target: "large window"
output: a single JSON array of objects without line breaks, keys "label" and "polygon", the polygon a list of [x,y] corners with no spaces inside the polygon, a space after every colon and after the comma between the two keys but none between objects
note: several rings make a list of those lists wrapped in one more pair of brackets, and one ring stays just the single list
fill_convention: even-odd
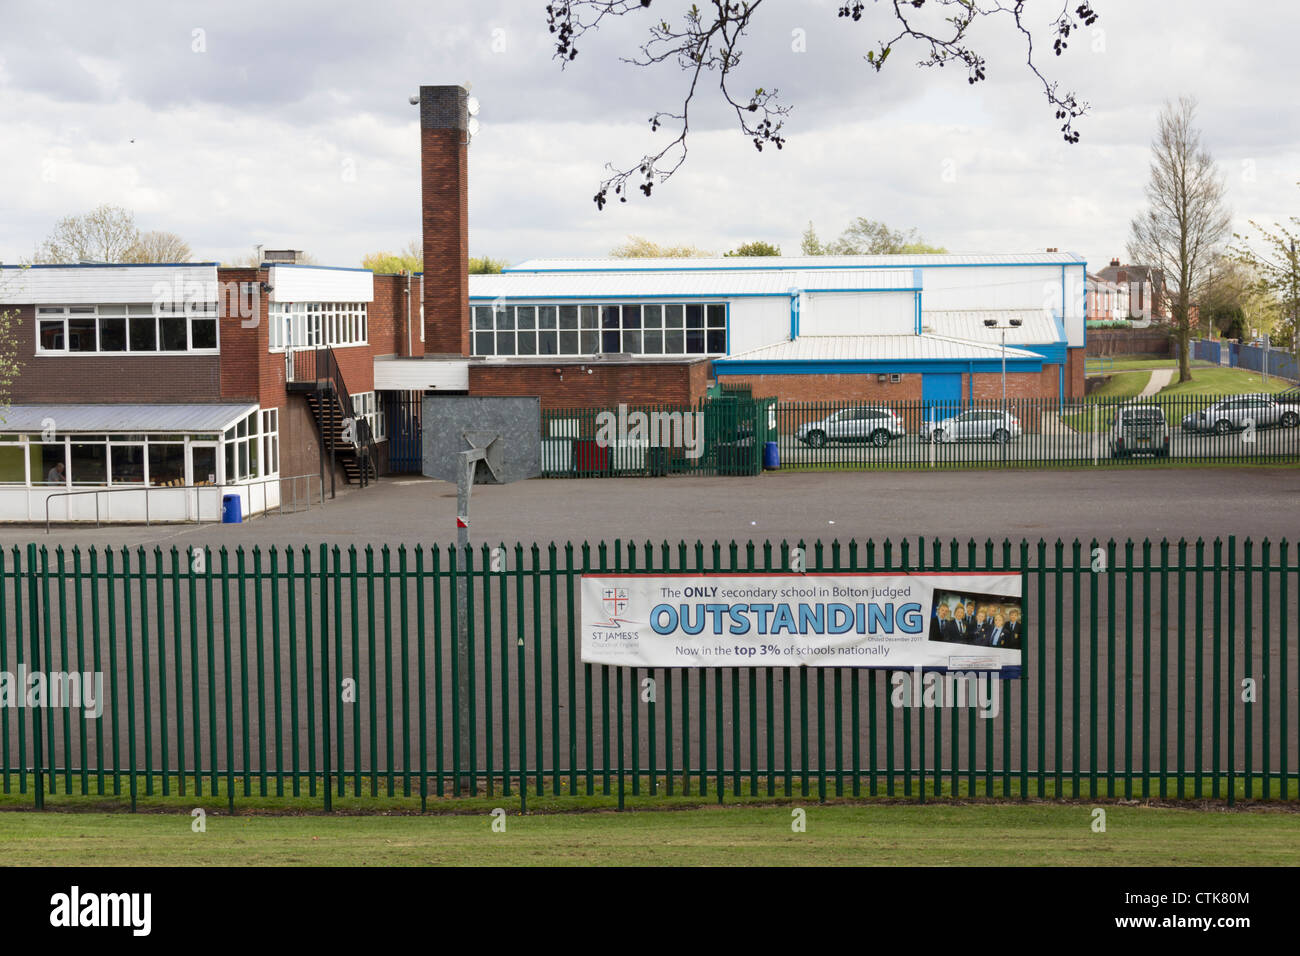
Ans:
[{"label": "large window", "polygon": [[377,392],[372,391],[352,395],[354,413],[358,418],[363,420],[369,425],[372,438],[376,441],[384,440],[386,436],[386,413],[382,402],[378,401]]},{"label": "large window", "polygon": [[[35,487],[61,486],[84,487],[137,487],[145,485],[156,487],[180,486],[186,484],[187,447],[196,454],[205,449],[211,455],[220,436],[215,434],[114,433],[110,434],[73,433],[44,442],[37,434],[0,434],[0,484],[30,484]],[[215,460],[204,459],[201,454],[194,459],[204,464],[193,476],[195,483],[210,483],[216,480]],[[272,435],[276,444],[267,446],[271,455],[278,459],[278,435]],[[271,409],[268,413],[274,426],[277,412]]]},{"label": "large window", "polygon": [[37,306],[36,311],[38,330],[37,355],[104,353],[215,353],[218,349],[217,304],[213,302],[161,303],[60,306]]},{"label": "large window", "polygon": [[361,345],[368,343],[368,303],[325,303],[293,302],[295,303],[270,303],[270,328],[269,343],[272,350]]},{"label": "large window", "polygon": [[529,356],[614,354],[653,355],[719,355],[727,352],[727,310],[724,303],[687,304],[675,303],[629,304],[612,303],[596,305],[474,305],[472,312],[472,353],[481,356]]}]

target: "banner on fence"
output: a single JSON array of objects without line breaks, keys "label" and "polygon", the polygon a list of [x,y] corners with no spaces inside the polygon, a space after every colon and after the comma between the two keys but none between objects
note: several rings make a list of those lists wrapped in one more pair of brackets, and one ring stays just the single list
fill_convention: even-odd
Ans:
[{"label": "banner on fence", "polygon": [[893,669],[918,667],[967,671],[999,671],[1005,676],[1018,676],[1026,638],[1021,605],[1021,577],[1013,573],[917,572],[913,573],[759,574],[628,574],[584,576],[581,583],[582,659],[586,663],[639,667],[729,667],[844,666]]}]

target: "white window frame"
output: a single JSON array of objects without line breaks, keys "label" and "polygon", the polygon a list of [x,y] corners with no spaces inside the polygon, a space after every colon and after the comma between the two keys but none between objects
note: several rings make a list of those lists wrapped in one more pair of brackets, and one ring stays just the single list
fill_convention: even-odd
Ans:
[{"label": "white window frame", "polygon": [[[162,309],[158,305],[146,303],[114,303],[62,305],[40,304],[35,307],[35,355],[39,357],[144,356],[216,355],[220,353],[220,325],[216,301],[203,303],[183,303],[179,309]],[[130,348],[130,323],[151,317],[154,322],[154,343],[161,344],[161,319],[178,318],[185,320],[186,346],[183,350],[172,349],[134,350]],[[75,319],[94,320],[96,325],[96,349],[83,351],[69,350],[68,322]],[[101,323],[106,320],[121,320],[125,322],[126,349],[118,350],[104,350],[99,347],[102,339]],[[212,321],[216,339],[215,346],[200,348],[193,347],[195,321]],[[42,323],[62,323],[62,348],[50,349],[42,345]],[[104,309],[122,310],[120,314],[100,312]]]}]

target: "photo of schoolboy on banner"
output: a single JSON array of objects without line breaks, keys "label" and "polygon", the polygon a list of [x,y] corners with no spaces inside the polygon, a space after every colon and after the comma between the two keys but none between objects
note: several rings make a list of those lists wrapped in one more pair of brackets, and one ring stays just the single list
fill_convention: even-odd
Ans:
[{"label": "photo of schoolboy on banner", "polygon": [[1024,632],[1020,599],[999,595],[935,590],[930,616],[929,640],[975,647],[1000,647],[1018,650],[1022,647]]}]

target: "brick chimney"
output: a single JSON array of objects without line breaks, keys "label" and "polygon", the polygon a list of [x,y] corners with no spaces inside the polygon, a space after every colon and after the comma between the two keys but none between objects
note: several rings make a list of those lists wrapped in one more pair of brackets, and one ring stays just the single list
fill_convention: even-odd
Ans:
[{"label": "brick chimney", "polygon": [[1113,267],[1118,268],[1121,263],[1119,258],[1112,258],[1110,262],[1110,266]]},{"label": "brick chimney", "polygon": [[468,291],[467,90],[458,86],[421,86],[420,95],[422,216],[424,271],[425,354],[470,355]]}]

